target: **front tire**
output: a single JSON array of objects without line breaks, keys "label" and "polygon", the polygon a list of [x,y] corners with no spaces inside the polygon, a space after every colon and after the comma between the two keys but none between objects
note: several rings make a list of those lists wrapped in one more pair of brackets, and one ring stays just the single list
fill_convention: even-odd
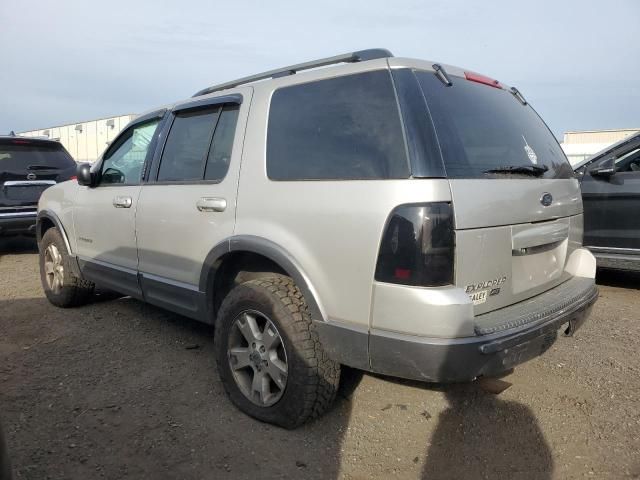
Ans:
[{"label": "front tire", "polygon": [[54,305],[64,308],[82,305],[89,301],[94,289],[94,284],[74,276],[71,266],[71,260],[62,236],[57,228],[53,227],[45,232],[39,245],[39,258],[41,282],[47,299]]},{"label": "front tire", "polygon": [[340,378],[340,365],[329,358],[320,342],[301,292],[288,276],[274,275],[245,282],[235,287],[223,301],[217,318],[214,342],[216,358],[221,381],[232,402],[242,411],[256,419],[286,428],[295,428],[303,423],[324,413],[334,401]]}]

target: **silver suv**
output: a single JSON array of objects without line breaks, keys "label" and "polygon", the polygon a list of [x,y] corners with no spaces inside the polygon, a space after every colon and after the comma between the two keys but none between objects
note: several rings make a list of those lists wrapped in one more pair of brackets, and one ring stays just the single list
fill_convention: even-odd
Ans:
[{"label": "silver suv", "polygon": [[80,165],[77,180],[47,189],[40,202],[37,227],[42,283],[50,302],[62,308],[86,302],[96,284],[215,326],[215,349],[220,377],[233,403],[254,418],[290,428],[322,413],[335,398],[342,365],[389,375],[432,382],[458,382],[499,374],[546,351],[560,332],[571,334],[582,324],[597,296],[594,257],[582,247],[583,211],[578,181],[553,135],[518,90],[477,73],[431,62],[393,57],[387,50],[367,50],[275,70],[202,90],[189,99],[140,116],[121,133],[95,165]]}]

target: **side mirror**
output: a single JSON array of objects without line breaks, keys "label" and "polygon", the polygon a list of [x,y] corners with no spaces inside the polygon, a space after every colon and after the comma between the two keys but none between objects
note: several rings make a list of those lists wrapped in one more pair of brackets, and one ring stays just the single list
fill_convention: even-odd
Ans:
[{"label": "side mirror", "polygon": [[78,165],[77,170],[77,180],[79,185],[90,187],[94,186],[93,176],[91,172],[91,164],[87,163],[83,163]]},{"label": "side mirror", "polygon": [[612,176],[616,173],[615,158],[611,157],[603,161],[589,170],[590,175],[595,176],[605,177],[607,178]]}]

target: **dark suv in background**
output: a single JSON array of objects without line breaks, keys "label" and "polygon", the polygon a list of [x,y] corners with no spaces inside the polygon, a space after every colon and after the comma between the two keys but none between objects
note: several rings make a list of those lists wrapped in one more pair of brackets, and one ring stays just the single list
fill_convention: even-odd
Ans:
[{"label": "dark suv in background", "polygon": [[5,236],[25,234],[35,234],[35,228],[37,212],[37,206],[41,193],[47,188],[58,183],[75,178],[76,163],[67,151],[59,142],[48,140],[27,138],[15,136],[0,136],[0,237]]},{"label": "dark suv in background", "polygon": [[604,268],[640,271],[640,132],[610,146],[573,167],[581,182],[584,210],[584,245],[591,250],[596,257],[598,266]]}]

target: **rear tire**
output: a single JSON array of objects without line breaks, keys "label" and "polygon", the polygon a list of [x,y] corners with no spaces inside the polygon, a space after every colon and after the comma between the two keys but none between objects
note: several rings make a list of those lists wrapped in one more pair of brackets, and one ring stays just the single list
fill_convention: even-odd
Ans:
[{"label": "rear tire", "polygon": [[323,414],[334,401],[338,388],[340,376],[340,365],[329,358],[321,344],[301,292],[290,278],[282,275],[274,274],[267,277],[248,281],[235,287],[224,300],[217,316],[214,340],[216,358],[221,382],[234,405],[247,414],[259,420],[290,429]]},{"label": "rear tire", "polygon": [[41,282],[47,299],[54,305],[64,308],[77,306],[87,303],[91,297],[94,290],[94,284],[74,276],[71,264],[72,260],[69,255],[64,241],[60,232],[55,226],[45,232],[39,245],[39,258]]}]

